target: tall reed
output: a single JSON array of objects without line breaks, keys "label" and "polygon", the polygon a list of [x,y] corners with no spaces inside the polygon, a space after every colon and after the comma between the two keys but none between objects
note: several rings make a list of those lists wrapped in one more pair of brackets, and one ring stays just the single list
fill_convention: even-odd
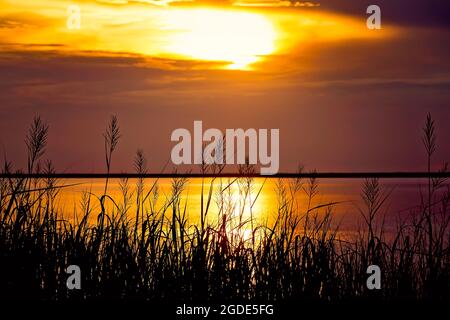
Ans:
[{"label": "tall reed", "polygon": [[[450,188],[444,179],[428,179],[425,199],[402,220],[393,234],[386,232],[383,216],[386,201],[393,195],[376,179],[368,179],[364,182],[361,198],[363,206],[359,210],[363,224],[354,240],[341,238],[339,229],[333,221],[334,211],[339,202],[317,203],[320,186],[318,179],[278,179],[276,188],[278,205],[273,222],[256,219],[255,205],[265,184],[257,186],[252,178],[223,178],[203,179],[198,222],[189,210],[188,179],[173,179],[170,194],[161,193],[158,180],[148,183],[142,176],[148,171],[144,153],[138,150],[134,163],[138,178],[134,185],[124,178],[119,181],[121,196],[108,195],[109,178],[105,182],[103,195],[94,195],[91,190],[85,192],[71,219],[67,212],[60,212],[57,203],[62,184],[50,176],[46,179],[22,178],[4,178],[0,180],[0,299],[23,298],[54,300],[132,299],[156,301],[225,301],[241,300],[278,301],[336,301],[371,298],[386,300],[405,299],[414,300],[427,299],[450,300],[450,217],[449,210]],[[28,173],[39,172],[46,145],[48,126],[36,117],[27,136]],[[105,134],[105,158],[107,174],[112,168],[112,157],[121,136],[117,118],[112,117]],[[366,271],[369,264],[378,264],[383,272],[383,290],[371,292],[365,287]],[[427,168],[431,173],[431,158],[436,147],[434,123],[429,115],[424,130],[424,141],[428,159]],[[82,290],[67,290],[65,268],[71,264],[79,265],[82,271]],[[222,173],[223,166],[201,165],[202,173]],[[54,173],[53,163],[47,161],[43,172]],[[4,162],[3,173],[13,173],[12,164]],[[245,165],[240,168],[242,173],[253,172],[253,166]],[[217,210],[217,216],[212,215],[213,205]],[[299,200],[306,196],[305,204]]]}]

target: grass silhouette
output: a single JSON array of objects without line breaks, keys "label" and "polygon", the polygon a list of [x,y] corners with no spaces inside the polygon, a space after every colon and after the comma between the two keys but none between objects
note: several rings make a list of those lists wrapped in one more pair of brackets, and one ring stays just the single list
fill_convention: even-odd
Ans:
[{"label": "grass silhouette", "polygon": [[[193,223],[188,219],[187,202],[181,195],[189,181],[184,178],[172,178],[171,194],[164,199],[162,207],[156,204],[161,197],[157,180],[148,186],[142,176],[133,186],[127,178],[120,180],[121,197],[108,196],[108,178],[100,197],[85,192],[82,201],[82,215],[70,222],[55,206],[62,186],[56,179],[50,178],[1,178],[0,183],[0,299],[25,299],[71,301],[108,299],[158,301],[260,301],[322,301],[331,302],[357,299],[404,300],[450,300],[450,214],[449,209],[450,189],[443,178],[429,178],[420,203],[408,219],[399,223],[394,236],[387,237],[380,212],[389,195],[376,178],[365,179],[361,196],[364,206],[358,209],[364,222],[355,241],[342,241],[337,235],[339,230],[332,227],[332,210],[337,203],[312,204],[318,193],[318,179],[278,179],[277,184],[277,218],[270,224],[256,224],[253,210],[261,191],[257,189],[252,178],[214,178],[208,183],[202,180],[199,223]],[[51,161],[41,165],[48,134],[48,126],[37,116],[31,126],[26,139],[28,154],[27,173],[55,173]],[[109,175],[115,149],[121,137],[117,118],[113,117],[104,135],[106,168]],[[431,161],[436,148],[436,139],[433,120],[428,116],[424,131],[424,144],[428,158],[427,169],[431,173]],[[82,273],[82,290],[67,290],[65,269],[72,264],[80,266]],[[380,266],[382,273],[382,291],[366,289],[367,267],[373,264]],[[136,172],[143,175],[147,172],[146,161],[143,151],[137,151],[134,164]],[[202,173],[221,173],[224,167],[202,165]],[[231,194],[231,185],[237,186],[239,197],[238,204]],[[211,207],[214,202],[218,207],[217,218],[211,219]],[[298,203],[298,193],[307,194],[307,203]],[[243,173],[250,173],[255,168],[245,165],[238,169]],[[6,161],[2,172],[12,173],[12,165]]]}]

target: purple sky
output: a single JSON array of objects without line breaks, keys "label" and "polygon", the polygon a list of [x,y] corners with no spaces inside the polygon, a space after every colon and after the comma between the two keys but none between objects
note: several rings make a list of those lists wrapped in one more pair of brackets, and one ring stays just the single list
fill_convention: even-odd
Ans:
[{"label": "purple sky", "polygon": [[[135,151],[141,147],[149,159],[150,171],[158,172],[169,159],[172,146],[170,135],[175,128],[192,128],[194,120],[203,120],[204,128],[280,128],[280,149],[281,171],[295,171],[298,164],[324,171],[402,170],[424,170],[426,166],[425,152],[421,142],[421,129],[429,111],[436,122],[438,150],[435,156],[436,166],[450,158],[450,58],[450,1],[383,1],[376,1],[383,9],[383,20],[402,27],[402,34],[392,38],[376,40],[349,39],[336,42],[315,43],[305,50],[300,47],[281,59],[274,59],[271,69],[254,71],[209,70],[201,67],[204,62],[164,60],[136,55],[118,56],[105,53],[87,55],[77,51],[60,50],[59,46],[47,47],[1,43],[0,50],[0,149],[16,167],[24,167],[26,159],[24,137],[34,115],[38,114],[51,126],[46,157],[53,160],[59,172],[91,172],[104,170],[102,134],[111,114],[117,114],[123,134],[113,162],[113,172],[131,170]],[[323,0],[318,10],[329,10],[356,16],[368,1],[345,1]],[[5,19],[0,13],[0,30],[9,28],[1,23]],[[55,43],[52,38],[46,44]]]}]

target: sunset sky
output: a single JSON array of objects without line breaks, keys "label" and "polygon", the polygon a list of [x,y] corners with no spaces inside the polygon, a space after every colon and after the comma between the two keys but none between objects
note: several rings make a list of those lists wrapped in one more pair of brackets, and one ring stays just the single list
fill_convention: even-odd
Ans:
[{"label": "sunset sky", "polygon": [[[26,159],[24,137],[34,115],[38,114],[51,125],[46,157],[52,159],[60,172],[90,172],[104,170],[102,134],[111,114],[117,114],[123,134],[113,162],[113,171],[131,171],[135,151],[142,148],[149,159],[150,171],[158,172],[170,158],[170,133],[177,128],[192,129],[194,120],[202,120],[205,128],[280,128],[281,171],[295,171],[299,164],[324,171],[405,170],[425,170],[426,164],[421,139],[421,129],[429,111],[436,121],[438,140],[437,161],[450,160],[450,18],[450,2],[446,0],[421,0],[399,1],[391,0],[361,1],[329,0],[305,2],[266,0],[213,1],[177,0],[71,0],[0,0],[0,151],[18,167],[24,167]],[[366,29],[366,7],[377,3],[382,9],[382,30]],[[68,7],[75,4],[81,9],[81,29],[72,31],[67,28]]]}]

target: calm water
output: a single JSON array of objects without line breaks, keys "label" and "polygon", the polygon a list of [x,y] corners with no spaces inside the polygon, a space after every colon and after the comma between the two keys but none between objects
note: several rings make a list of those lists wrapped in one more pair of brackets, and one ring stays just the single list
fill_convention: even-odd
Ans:
[{"label": "calm water", "polygon": [[[239,193],[240,188],[236,180],[230,187],[226,188],[233,179],[216,179],[212,187],[212,198],[208,216],[213,220],[217,215],[220,204],[219,190],[226,190],[225,194],[229,203],[234,203],[232,212],[237,215],[242,211],[248,218],[250,214],[249,203],[254,203],[251,213],[255,221],[262,223],[273,221],[278,211],[277,180],[257,178],[253,180],[252,191],[249,198],[244,201],[244,195]],[[318,182],[318,192],[311,206],[315,206],[332,202],[340,202],[333,206],[333,219],[334,225],[339,225],[340,231],[354,231],[362,221],[358,208],[364,208],[364,204],[360,197],[364,181],[357,179],[323,179]],[[380,214],[385,217],[385,225],[388,230],[394,228],[399,217],[404,218],[409,215],[416,205],[420,205],[420,188],[425,195],[425,179],[382,179],[380,182],[383,192],[391,192],[389,197]],[[81,214],[81,204],[83,196],[87,191],[91,194],[93,213],[100,209],[99,201],[95,199],[103,194],[105,186],[105,179],[67,179],[58,181],[60,185],[76,185],[61,189],[56,204],[66,217],[71,218]],[[202,179],[194,178],[188,179],[183,190],[181,199],[181,207],[185,206],[190,224],[200,220]],[[162,208],[172,196],[172,181],[168,179],[159,179],[157,183],[158,197],[153,203],[155,208]],[[119,206],[123,204],[123,193],[118,180],[110,180],[107,192]],[[136,180],[130,179],[128,183],[128,190],[130,197],[128,216],[135,214],[136,192]],[[296,198],[298,209],[301,215],[307,210],[308,198],[304,191],[300,191]],[[209,197],[211,179],[204,179],[204,202]],[[147,194],[156,180],[152,179],[145,179],[144,194]],[[308,186],[306,179],[303,186],[306,190]],[[149,208],[151,202],[147,201],[145,207]],[[153,192],[148,199],[155,199]],[[325,209],[321,208],[319,212],[324,213]],[[108,205],[113,207],[112,200]]]}]

